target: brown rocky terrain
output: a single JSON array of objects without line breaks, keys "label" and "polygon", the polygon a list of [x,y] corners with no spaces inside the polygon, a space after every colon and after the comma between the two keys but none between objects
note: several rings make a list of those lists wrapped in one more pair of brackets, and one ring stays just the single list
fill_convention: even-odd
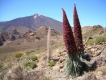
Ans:
[{"label": "brown rocky terrain", "polygon": [[[85,49],[85,53],[86,51],[85,55],[88,55],[90,59],[90,61],[86,61],[86,63],[90,66],[88,67],[96,68],[94,69],[96,70],[92,71],[86,73],[86,72],[81,76],[72,78],[71,76],[67,78],[65,75],[64,70],[64,66],[65,60],[67,56],[67,54],[65,48],[63,47],[58,48],[52,51],[51,61],[52,60],[56,62],[55,66],[51,67],[48,64],[45,57],[46,57],[46,51],[41,54],[44,55],[44,56],[40,58],[37,62],[37,68],[26,71],[21,71],[23,70],[19,67],[14,66],[16,67],[11,69],[10,70],[6,75],[5,74],[4,80],[12,80],[12,79],[17,80],[15,79],[20,80],[43,80],[44,76],[45,77],[49,78],[49,80],[87,80],[85,79],[90,80],[105,80],[106,78],[106,53],[105,55],[106,49],[106,43],[101,44],[103,45],[99,44],[101,45],[89,46],[84,46],[86,47]],[[37,56],[41,56],[39,53]],[[11,79],[9,79],[10,77]]]},{"label": "brown rocky terrain", "polygon": [[[106,33],[104,28],[96,26],[96,29],[94,25],[94,27],[84,27],[82,30],[83,32],[83,36],[86,36],[84,37],[83,38],[85,51],[85,56],[88,61],[83,61],[92,69],[88,72],[85,72],[82,76],[76,77],[70,77],[72,76],[67,77],[65,76],[64,69],[64,64],[67,57],[67,55],[66,50],[64,45],[62,36],[59,34],[58,36],[58,32],[55,32],[55,30],[51,29],[52,34],[51,41],[52,42],[51,47],[52,52],[51,55],[51,61],[55,62],[55,65],[50,67],[49,63],[47,61],[47,53],[46,44],[47,28],[41,27],[34,32],[28,31],[24,36],[25,38],[28,37],[29,41],[27,40],[22,42],[26,42],[26,44],[23,44],[20,46],[18,46],[24,50],[18,50],[16,50],[13,52],[8,53],[6,52],[8,56],[7,57],[2,55],[2,57],[1,62],[2,62],[3,59],[4,63],[1,63],[2,65],[2,66],[0,70],[0,74],[1,80],[106,80],[106,41],[100,42],[96,44],[91,44],[93,45],[86,43],[90,40],[87,39],[90,37],[93,39],[95,38],[92,36],[101,36],[101,35],[105,37]],[[34,68],[29,68],[27,69],[23,67],[23,64],[29,62],[33,62],[38,66]],[[19,52],[23,54],[20,58],[16,58],[14,55]],[[34,61],[29,58],[29,56],[35,56],[35,54],[38,58],[38,59]],[[25,51],[22,47],[22,45],[24,45],[24,49],[29,44],[31,45],[25,49]],[[33,48],[33,44],[36,44],[37,46]],[[35,42],[33,42],[33,37],[35,40]],[[3,48],[9,45],[7,45],[6,46],[2,46]],[[14,48],[16,44],[14,42],[14,46]],[[12,43],[8,46],[12,45],[13,45]],[[98,31],[98,34],[94,34],[97,33]],[[92,33],[92,35],[89,34]],[[90,30],[87,29],[89,28]],[[85,31],[83,31],[84,30],[85,28]],[[23,40],[25,40],[24,38]],[[17,41],[16,39],[15,41]],[[93,30],[94,29],[96,30]],[[34,35],[36,36],[33,36]],[[7,59],[4,59],[5,58]]]},{"label": "brown rocky terrain", "polygon": [[[106,32],[106,29],[99,25],[95,25],[93,26],[86,26],[82,28],[82,30],[83,38],[94,37],[100,35],[101,35]],[[95,33],[96,33],[96,34],[95,35]]]},{"label": "brown rocky terrain", "polygon": [[[30,31],[30,30],[24,34],[22,34],[18,32],[16,31],[18,30],[13,30],[11,33],[7,32],[2,32],[0,35],[1,47],[4,43],[4,45],[20,45],[25,43],[32,42],[37,40],[41,40],[44,39],[42,40],[46,39],[48,30],[49,29],[43,26],[42,26],[40,27],[36,30],[34,31]],[[53,29],[51,29],[51,36],[59,35],[60,33],[56,31]]]}]

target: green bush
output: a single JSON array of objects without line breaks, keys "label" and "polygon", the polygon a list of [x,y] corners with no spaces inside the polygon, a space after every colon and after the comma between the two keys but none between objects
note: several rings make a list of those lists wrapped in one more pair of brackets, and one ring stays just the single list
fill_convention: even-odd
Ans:
[{"label": "green bush", "polygon": [[36,56],[30,56],[30,59],[33,61],[37,60],[39,58]]},{"label": "green bush", "polygon": [[16,58],[20,58],[23,54],[24,53],[16,53],[15,56]]},{"label": "green bush", "polygon": [[99,36],[95,38],[95,40],[94,42],[94,39],[92,39],[88,40],[87,44],[89,45],[93,45],[94,43],[95,42],[95,44],[99,44],[101,42],[106,42],[106,37],[102,36]]},{"label": "green bush", "polygon": [[89,45],[93,45],[94,43],[94,39],[89,39],[91,40],[88,40],[87,44]]},{"label": "green bush", "polygon": [[55,66],[55,62],[54,61],[50,61],[49,64],[50,67]]},{"label": "green bush", "polygon": [[29,68],[33,69],[37,67],[36,63],[32,62],[28,62],[24,65],[26,69],[30,69]]},{"label": "green bush", "polygon": [[106,38],[103,36],[98,36],[95,41],[96,45],[97,44],[101,42],[106,42]]}]

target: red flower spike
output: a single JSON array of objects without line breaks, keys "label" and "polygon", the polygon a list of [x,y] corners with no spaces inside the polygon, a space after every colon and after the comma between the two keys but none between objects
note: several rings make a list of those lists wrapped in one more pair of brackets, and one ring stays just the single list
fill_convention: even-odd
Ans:
[{"label": "red flower spike", "polygon": [[71,27],[67,18],[66,11],[65,13],[64,9],[62,9],[63,13],[63,35],[64,41],[68,54],[70,54],[70,53],[74,55],[75,53],[76,55],[77,49],[74,38],[73,33]]},{"label": "red flower spike", "polygon": [[83,43],[82,38],[82,34],[80,22],[78,16],[76,6],[76,4],[74,4],[74,16],[73,14],[74,20],[74,35],[76,43],[77,49],[79,50],[83,49]]}]

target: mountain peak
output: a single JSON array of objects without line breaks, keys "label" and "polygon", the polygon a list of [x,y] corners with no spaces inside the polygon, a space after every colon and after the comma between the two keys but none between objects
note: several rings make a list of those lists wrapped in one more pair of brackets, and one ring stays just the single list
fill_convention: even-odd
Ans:
[{"label": "mountain peak", "polygon": [[38,17],[39,16],[41,15],[38,14],[34,14],[33,17],[34,19]]},{"label": "mountain peak", "polygon": [[32,31],[37,29],[42,26],[44,26],[48,28],[50,25],[51,29],[55,29],[57,31],[61,32],[62,30],[62,23],[54,19],[41,15],[37,14],[33,14],[33,15],[20,18],[17,18],[10,21],[8,21],[4,23],[5,22],[0,22],[0,30],[10,32],[14,29],[15,29],[20,33],[25,33],[29,30],[33,30]]}]

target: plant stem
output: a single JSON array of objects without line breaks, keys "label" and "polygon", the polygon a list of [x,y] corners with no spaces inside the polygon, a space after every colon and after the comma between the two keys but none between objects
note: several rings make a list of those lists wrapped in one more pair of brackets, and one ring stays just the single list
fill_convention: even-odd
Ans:
[{"label": "plant stem", "polygon": [[68,59],[67,57],[65,67],[66,76],[70,76],[69,75],[76,77],[76,76],[80,76],[85,72],[83,71],[88,71],[89,69],[89,67],[83,62],[77,57],[79,56],[68,55]]}]

